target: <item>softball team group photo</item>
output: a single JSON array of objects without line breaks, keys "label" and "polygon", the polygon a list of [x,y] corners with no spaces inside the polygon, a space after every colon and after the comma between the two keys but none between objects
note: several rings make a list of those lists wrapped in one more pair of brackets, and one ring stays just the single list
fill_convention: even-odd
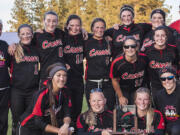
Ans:
[{"label": "softball team group photo", "polygon": [[[34,30],[30,24],[22,24],[18,27],[17,31],[19,42],[8,45],[5,41],[0,40],[0,135],[7,135],[8,123],[8,112],[11,111],[12,117],[12,135],[113,135],[113,110],[118,106],[134,105],[136,109],[137,122],[138,126],[138,135],[180,135],[180,30],[180,23],[175,24],[168,26],[165,24],[166,20],[166,12],[160,8],[152,10],[149,23],[134,23],[135,14],[134,9],[131,5],[124,5],[120,8],[119,17],[120,24],[115,24],[107,29],[105,20],[102,18],[94,18],[90,26],[90,34],[83,27],[83,23],[79,15],[73,14],[69,15],[67,19],[63,30],[57,27],[59,21],[57,13],[53,11],[44,12],[43,29]],[[131,124],[133,114],[129,112],[119,117],[128,123],[125,124]],[[85,97],[87,104],[86,109],[82,112],[83,100]],[[3,28],[3,20],[0,20],[0,36]],[[122,127],[119,131],[126,132],[126,129]]]}]

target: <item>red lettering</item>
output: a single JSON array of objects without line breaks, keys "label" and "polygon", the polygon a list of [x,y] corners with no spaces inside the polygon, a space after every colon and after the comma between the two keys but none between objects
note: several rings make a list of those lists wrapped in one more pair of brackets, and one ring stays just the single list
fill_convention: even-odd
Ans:
[{"label": "red lettering", "polygon": [[90,57],[97,56],[107,55],[111,55],[111,53],[109,49],[102,50],[98,50],[92,49],[91,51],[90,49],[89,55]]},{"label": "red lettering", "polygon": [[83,52],[83,47],[70,47],[70,45],[66,45],[68,46],[65,46],[64,51],[64,53],[79,53]]},{"label": "red lettering", "polygon": [[144,76],[144,69],[143,71],[133,74],[129,74],[126,72],[123,74],[121,78],[125,80],[130,79],[134,79],[139,78],[143,76]]},{"label": "red lettering", "polygon": [[62,45],[62,41],[60,39],[55,41],[49,42],[47,40],[43,41],[42,46],[43,49],[45,49],[58,46]]},{"label": "red lettering", "polygon": [[158,68],[163,68],[171,66],[171,63],[167,62],[163,63],[157,62],[153,60],[154,61],[150,61],[149,65],[150,67],[155,69]]}]

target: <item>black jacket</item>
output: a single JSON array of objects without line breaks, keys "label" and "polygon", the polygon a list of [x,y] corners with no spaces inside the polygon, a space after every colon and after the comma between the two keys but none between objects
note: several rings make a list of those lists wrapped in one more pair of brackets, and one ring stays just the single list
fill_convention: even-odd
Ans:
[{"label": "black jacket", "polygon": [[9,85],[9,77],[8,68],[10,65],[10,57],[8,53],[8,44],[4,41],[0,40],[0,88],[8,87]]}]

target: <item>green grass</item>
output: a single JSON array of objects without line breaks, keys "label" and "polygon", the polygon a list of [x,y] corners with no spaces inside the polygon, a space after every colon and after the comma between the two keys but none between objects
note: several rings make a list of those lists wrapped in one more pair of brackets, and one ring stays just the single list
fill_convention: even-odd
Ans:
[{"label": "green grass", "polygon": [[[12,117],[11,112],[9,109],[8,120],[8,130],[7,135],[11,135],[12,133]],[[87,103],[85,97],[84,95],[83,102],[82,112],[85,112],[86,111],[88,107],[87,108]]]},{"label": "green grass", "polygon": [[11,111],[9,109],[8,120],[8,130],[7,135],[11,135],[12,133],[12,118]]}]

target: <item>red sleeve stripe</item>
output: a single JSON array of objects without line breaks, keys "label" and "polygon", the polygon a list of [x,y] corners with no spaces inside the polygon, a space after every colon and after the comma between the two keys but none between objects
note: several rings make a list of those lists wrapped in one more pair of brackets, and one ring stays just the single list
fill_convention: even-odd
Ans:
[{"label": "red sleeve stripe", "polygon": [[107,110],[108,113],[112,114],[114,113],[110,110]]},{"label": "red sleeve stripe", "polygon": [[46,79],[43,83],[43,85],[47,86],[48,79],[47,81]]},{"label": "red sleeve stripe", "polygon": [[70,98],[69,97],[68,106],[68,107],[72,107],[72,103]]},{"label": "red sleeve stripe", "polygon": [[85,80],[87,80],[87,76],[88,66],[88,62],[86,58],[86,63],[85,76]]},{"label": "red sleeve stripe", "polygon": [[177,46],[175,45],[167,44],[170,46],[175,47]]},{"label": "red sleeve stripe", "polygon": [[109,74],[110,78],[113,78],[113,68],[115,63],[120,60],[124,58],[125,57],[121,56],[117,58],[112,62],[110,69],[110,76]]},{"label": "red sleeve stripe", "polygon": [[29,116],[24,119],[21,123],[21,126],[24,126],[27,122],[28,120],[29,122],[29,118],[30,119],[35,115],[31,114]]},{"label": "red sleeve stripe", "polygon": [[161,112],[157,110],[154,110],[154,112],[158,113],[160,116],[160,121],[158,125],[157,129],[165,129],[165,125],[163,116]]},{"label": "red sleeve stripe", "polygon": [[82,115],[79,115],[76,123],[77,128],[83,128],[83,126],[80,121],[80,116]]},{"label": "red sleeve stripe", "polygon": [[38,100],[37,100],[32,112],[33,115],[42,116],[43,115],[42,112],[41,108],[42,102],[42,100],[45,94],[47,94],[48,90],[47,88],[46,90],[45,90],[39,95]]},{"label": "red sleeve stripe", "polygon": [[143,53],[139,53],[140,56],[147,56],[147,55]]},{"label": "red sleeve stripe", "polygon": [[28,116],[21,122],[21,126],[24,126],[27,122],[28,121],[35,115],[40,116],[42,116],[41,105],[42,99],[44,95],[48,92],[48,89],[46,89],[46,90],[42,92],[39,96],[37,101],[35,105],[32,113]]},{"label": "red sleeve stripe", "polygon": [[12,83],[12,79],[13,75],[12,77],[13,67],[14,67],[13,62],[11,62],[10,71],[10,80]]}]

